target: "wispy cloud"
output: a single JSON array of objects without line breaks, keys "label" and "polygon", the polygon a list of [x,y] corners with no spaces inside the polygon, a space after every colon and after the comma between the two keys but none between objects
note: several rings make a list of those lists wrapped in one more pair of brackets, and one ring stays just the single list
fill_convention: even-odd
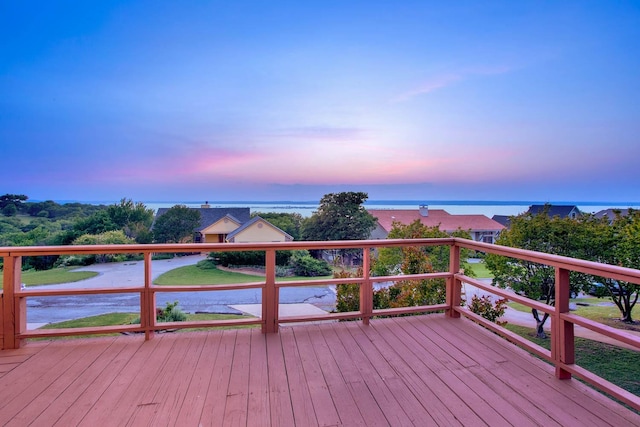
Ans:
[{"label": "wispy cloud", "polygon": [[407,101],[415,97],[428,94],[440,89],[451,86],[460,81],[468,79],[477,76],[485,76],[503,74],[511,71],[515,68],[504,66],[496,66],[494,67],[475,67],[462,70],[455,72],[437,75],[430,77],[415,87],[393,98],[391,103],[399,103]]},{"label": "wispy cloud", "polygon": [[281,129],[275,132],[274,136],[278,137],[282,137],[300,139],[329,140],[346,140],[363,139],[367,137],[367,132],[363,129],[348,127],[318,126],[311,126],[307,127],[298,127]]}]

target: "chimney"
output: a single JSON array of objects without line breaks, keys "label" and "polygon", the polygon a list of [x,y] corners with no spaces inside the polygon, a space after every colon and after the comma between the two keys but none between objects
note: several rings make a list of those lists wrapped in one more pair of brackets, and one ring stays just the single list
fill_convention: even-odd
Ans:
[{"label": "chimney", "polygon": [[420,204],[419,209],[420,216],[427,217],[428,217],[429,213],[428,209],[428,205],[421,205]]},{"label": "chimney", "polygon": [[201,205],[201,208],[210,208],[210,203],[209,205],[208,201],[205,201],[205,203]]}]

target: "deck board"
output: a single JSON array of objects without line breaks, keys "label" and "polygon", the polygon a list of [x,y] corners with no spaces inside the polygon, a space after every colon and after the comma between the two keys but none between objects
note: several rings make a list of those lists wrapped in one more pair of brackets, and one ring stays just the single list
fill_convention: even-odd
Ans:
[{"label": "deck board", "polygon": [[640,425],[640,416],[575,380],[557,380],[552,367],[466,319],[450,319],[440,314],[431,315],[372,320],[368,327],[359,322],[333,322],[282,327],[279,334],[262,335],[258,329],[237,329],[161,334],[146,342],[143,336],[126,336],[27,343],[22,349],[0,351],[0,425],[112,426],[139,425],[345,426],[370,425],[582,425]]}]

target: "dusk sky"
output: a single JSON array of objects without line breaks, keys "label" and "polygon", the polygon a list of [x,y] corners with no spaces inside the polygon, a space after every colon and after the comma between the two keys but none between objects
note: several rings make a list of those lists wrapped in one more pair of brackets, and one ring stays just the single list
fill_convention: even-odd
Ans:
[{"label": "dusk sky", "polygon": [[367,191],[371,200],[503,200],[640,202],[640,1],[253,1],[158,0],[140,1],[20,1],[0,2],[0,99],[1,193],[25,194],[32,200],[114,201],[124,197],[139,201],[319,200],[328,191]]}]

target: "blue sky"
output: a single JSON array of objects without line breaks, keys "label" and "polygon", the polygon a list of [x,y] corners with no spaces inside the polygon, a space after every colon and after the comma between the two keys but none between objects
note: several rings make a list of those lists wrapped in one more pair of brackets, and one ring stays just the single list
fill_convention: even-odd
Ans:
[{"label": "blue sky", "polygon": [[0,3],[0,139],[3,161],[0,192],[26,194],[32,199],[77,200],[274,200],[316,200],[330,191],[367,191],[370,199],[596,201],[640,201],[640,2],[626,1],[274,1],[27,1]]}]

